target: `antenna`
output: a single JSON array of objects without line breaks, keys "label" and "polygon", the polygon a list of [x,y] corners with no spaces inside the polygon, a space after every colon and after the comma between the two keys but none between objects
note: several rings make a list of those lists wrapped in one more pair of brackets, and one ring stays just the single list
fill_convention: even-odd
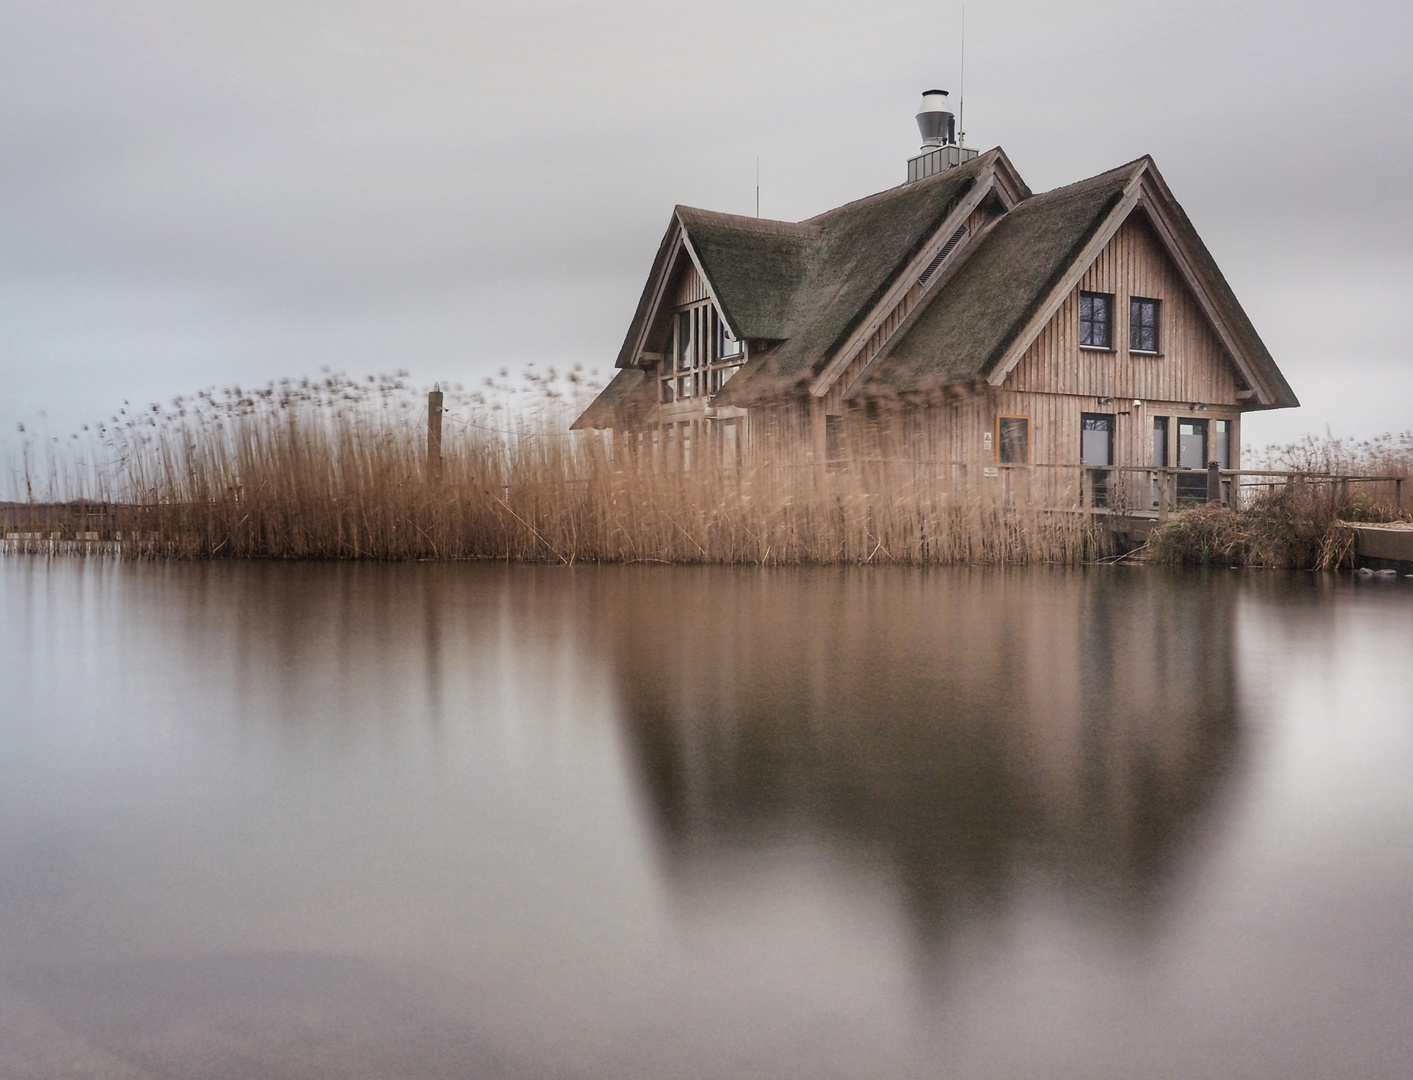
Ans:
[{"label": "antenna", "polygon": [[959,107],[958,124],[959,128],[958,147],[965,147],[964,98],[965,44],[965,4],[961,5],[961,50],[959,80]]},{"label": "antenna", "polygon": [[756,164],[756,217],[760,218],[760,157],[758,154]]}]

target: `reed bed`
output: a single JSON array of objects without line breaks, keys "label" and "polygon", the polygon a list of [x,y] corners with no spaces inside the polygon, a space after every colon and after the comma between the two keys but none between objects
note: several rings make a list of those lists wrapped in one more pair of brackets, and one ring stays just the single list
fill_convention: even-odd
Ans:
[{"label": "reed bed", "polygon": [[698,451],[689,463],[628,451],[600,434],[565,430],[579,403],[544,378],[532,408],[510,408],[487,393],[449,394],[439,466],[428,458],[424,401],[395,376],[362,383],[331,375],[317,382],[275,384],[249,394],[233,388],[125,418],[97,430],[85,459],[46,468],[39,496],[30,473],[16,478],[32,501],[8,534],[12,547],[50,550],[56,543],[138,557],[308,559],[468,559],[549,562],[646,562],[748,564],[859,563],[1078,563],[1105,552],[1106,535],[1084,516],[1004,499],[991,486],[959,484],[955,475],[908,459],[904,451],[866,463],[825,466],[755,449],[742,464]]},{"label": "reed bed", "polygon": [[1173,565],[1218,565],[1317,570],[1350,569],[1354,561],[1354,534],[1346,523],[1407,521],[1408,515],[1359,493],[1342,493],[1328,485],[1323,491],[1313,487],[1289,487],[1258,495],[1246,506],[1237,510],[1206,506],[1192,507],[1152,533],[1145,548],[1156,561]]},{"label": "reed bed", "polygon": [[[1159,562],[1176,565],[1222,565],[1335,571],[1354,567],[1354,535],[1347,523],[1408,521],[1413,515],[1394,505],[1392,484],[1367,484],[1356,488],[1335,484],[1282,485],[1248,497],[1239,510],[1207,506],[1192,507],[1152,533],[1144,553]],[[1317,475],[1413,476],[1413,431],[1363,441],[1310,435],[1289,444],[1270,446],[1248,457],[1255,458],[1252,467],[1288,470]]]}]

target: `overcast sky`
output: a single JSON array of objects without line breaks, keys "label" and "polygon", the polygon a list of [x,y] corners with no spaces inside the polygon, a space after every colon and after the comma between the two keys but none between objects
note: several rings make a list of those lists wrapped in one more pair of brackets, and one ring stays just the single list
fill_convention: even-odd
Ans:
[{"label": "overcast sky", "polygon": [[[762,215],[795,220],[899,182],[918,141],[913,115],[923,88],[959,89],[961,4],[752,0],[492,4],[451,0],[0,0],[0,444],[14,448],[18,421],[63,435],[115,411],[202,388],[316,373],[325,364],[357,375],[409,368],[415,381],[475,381],[501,367],[585,364],[606,378],[674,203],[753,214],[759,154]],[[965,125],[970,146],[1003,146],[1034,190],[1045,190],[1152,153],[1305,406],[1248,420],[1248,444],[1325,429],[1361,437],[1413,427],[1413,201],[1410,197],[1413,5],[1398,3],[972,2],[966,5]]]}]

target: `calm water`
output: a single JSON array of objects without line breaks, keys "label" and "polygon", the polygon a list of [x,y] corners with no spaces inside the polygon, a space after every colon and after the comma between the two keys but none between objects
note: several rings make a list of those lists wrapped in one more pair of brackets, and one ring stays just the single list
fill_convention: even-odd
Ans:
[{"label": "calm water", "polygon": [[457,566],[118,565],[0,558],[0,1077],[1008,1078],[1413,1076],[1413,581],[1367,584],[1302,576],[1099,571],[785,571]]}]

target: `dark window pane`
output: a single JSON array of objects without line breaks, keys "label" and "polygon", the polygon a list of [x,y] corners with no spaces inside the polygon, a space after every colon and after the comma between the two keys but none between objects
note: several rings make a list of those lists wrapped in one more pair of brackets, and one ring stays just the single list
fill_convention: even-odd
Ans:
[{"label": "dark window pane", "polygon": [[1130,308],[1130,348],[1137,351],[1158,352],[1158,301],[1144,298],[1132,298]]},{"label": "dark window pane", "polygon": [[1020,417],[1001,417],[999,423],[999,459],[1001,463],[1012,464],[1024,464],[1028,462],[1028,418]]},{"label": "dark window pane", "polygon": [[1094,347],[1107,348],[1111,345],[1112,297],[1106,294],[1088,293],[1080,293],[1080,344]]}]

